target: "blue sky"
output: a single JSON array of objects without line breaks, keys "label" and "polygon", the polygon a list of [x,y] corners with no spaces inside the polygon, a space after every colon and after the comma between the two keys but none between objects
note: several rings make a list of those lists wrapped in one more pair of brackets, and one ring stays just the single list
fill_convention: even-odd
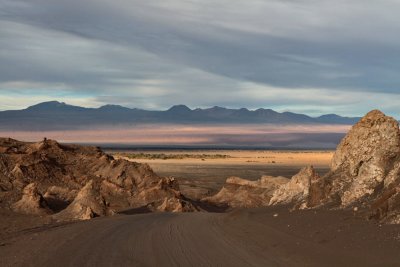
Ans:
[{"label": "blue sky", "polygon": [[142,1],[122,0],[107,1],[103,0],[0,0],[0,109],[22,108],[41,101],[58,100],[83,106],[94,107],[109,103],[149,109],[165,109],[175,104],[185,104],[192,108],[214,106],[258,108],[272,108],[282,112],[287,110],[315,115],[334,113],[353,116],[361,115],[374,108],[378,108],[391,115],[400,117],[400,34],[400,1],[340,0],[335,1],[313,0],[245,0],[193,0],[187,1],[165,0]]}]

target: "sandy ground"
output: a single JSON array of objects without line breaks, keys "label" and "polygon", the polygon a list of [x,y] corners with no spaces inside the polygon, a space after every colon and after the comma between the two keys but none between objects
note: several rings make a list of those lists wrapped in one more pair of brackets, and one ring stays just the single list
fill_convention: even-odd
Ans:
[{"label": "sandy ground", "polygon": [[274,208],[236,210],[229,213],[194,213],[182,214],[162,213],[135,215],[121,215],[54,227],[37,228],[2,241],[0,248],[0,266],[6,266],[398,266],[400,262],[400,243],[399,238],[400,226],[386,225],[380,226],[368,221],[351,212],[337,211],[304,211],[288,212],[286,208]]},{"label": "sandy ground", "polygon": [[200,155],[204,154],[211,155],[228,155],[230,158],[204,159],[206,160],[189,158],[179,159],[132,159],[130,160],[149,164],[160,176],[171,176],[178,179],[182,192],[187,196],[193,199],[200,199],[203,197],[212,195],[221,189],[228,177],[235,176],[251,180],[259,179],[263,175],[291,177],[297,173],[303,167],[312,164],[321,175],[328,172],[331,159],[333,155],[333,151],[282,151],[260,150],[195,150],[197,151],[177,150],[170,151],[162,150],[156,150],[152,151],[146,150],[144,151],[133,151],[124,153],[167,154],[191,154]]},{"label": "sandy ground", "polygon": [[229,156],[231,158],[211,159],[194,159],[190,158],[180,159],[169,159],[165,160],[161,159],[142,159],[136,158],[134,161],[152,164],[187,164],[208,165],[227,165],[240,164],[256,165],[293,166],[300,166],[313,165],[317,167],[322,166],[328,166],[334,153],[333,151],[280,151],[262,150],[197,150],[193,151],[181,150],[147,150],[143,151],[135,150],[137,151],[124,152],[135,154],[143,153],[148,154],[178,154],[201,155],[203,154],[212,155],[220,154]]},{"label": "sandy ground", "polygon": [[[49,225],[53,223],[49,217],[43,216],[31,216],[22,214],[18,214],[11,211],[10,210],[0,209],[0,240],[6,239],[22,233],[25,231],[29,232],[32,229],[43,227],[45,225]],[[0,247],[2,244],[0,241]]]}]

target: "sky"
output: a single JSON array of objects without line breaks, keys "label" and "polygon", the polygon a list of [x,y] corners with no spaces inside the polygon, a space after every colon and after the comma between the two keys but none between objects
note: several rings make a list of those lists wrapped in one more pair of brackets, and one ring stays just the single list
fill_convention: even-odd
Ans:
[{"label": "sky", "polygon": [[234,108],[246,107],[250,109],[263,108],[304,113],[315,116],[330,113],[351,116],[360,116],[372,109],[377,108],[392,116],[400,117],[400,1],[392,0],[246,0],[150,0],[146,1],[138,0],[0,0],[0,110],[23,108],[42,101],[57,100],[88,107],[96,107],[106,104],[118,104],[129,107],[162,110],[176,104],[185,104],[192,108],[218,106]]}]

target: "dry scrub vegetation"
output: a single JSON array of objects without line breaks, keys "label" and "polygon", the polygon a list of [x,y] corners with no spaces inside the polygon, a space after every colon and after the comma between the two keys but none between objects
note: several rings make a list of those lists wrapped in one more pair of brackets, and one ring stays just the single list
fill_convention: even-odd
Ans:
[{"label": "dry scrub vegetation", "polygon": [[115,156],[130,158],[128,159],[160,159],[164,160],[173,159],[221,159],[232,158],[232,156],[224,154],[175,154],[155,153],[119,153]]}]

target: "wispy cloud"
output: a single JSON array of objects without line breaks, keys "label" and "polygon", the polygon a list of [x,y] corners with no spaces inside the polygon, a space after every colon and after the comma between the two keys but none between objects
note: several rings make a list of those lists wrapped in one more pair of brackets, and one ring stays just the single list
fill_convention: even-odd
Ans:
[{"label": "wispy cloud", "polygon": [[[268,107],[280,110],[307,111],[312,115],[337,112],[346,115],[361,115],[371,108],[380,108],[392,115],[400,116],[400,108],[392,103],[400,101],[400,70],[399,2],[388,0],[377,1],[367,0],[338,1],[292,0],[247,1],[227,0],[180,1],[176,0],[150,1],[106,0],[0,0],[0,99],[13,98],[15,107],[30,104],[37,99],[60,99],[75,103],[80,102],[89,106],[114,103],[145,108],[164,108],[181,102],[193,107],[200,106],[227,105],[233,107]],[[28,99],[24,94],[37,97]]]}]

